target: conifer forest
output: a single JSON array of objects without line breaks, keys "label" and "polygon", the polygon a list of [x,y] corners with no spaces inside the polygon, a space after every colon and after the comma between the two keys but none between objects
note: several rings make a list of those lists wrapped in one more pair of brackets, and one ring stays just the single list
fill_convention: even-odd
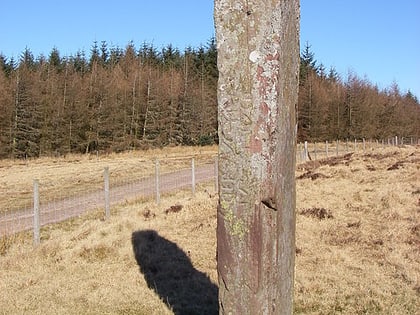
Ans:
[{"label": "conifer forest", "polygon": [[[29,48],[25,49],[17,60],[0,54],[0,158],[22,158],[79,153],[106,153],[175,145],[205,145],[217,143],[217,50],[214,38],[198,48],[188,47],[181,51],[171,45],[159,49],[148,43],[141,44],[137,47],[132,41],[124,47],[110,47],[105,41],[93,43],[89,52],[79,51],[69,56],[62,56],[56,47],[47,56],[41,55],[35,57]],[[316,60],[310,44],[302,46],[301,59],[298,110],[298,141],[316,141],[352,139],[384,139],[395,136],[418,139],[420,135],[420,105],[417,97],[410,92],[401,92],[396,82],[384,90],[350,70],[346,77],[341,77],[334,68],[327,69]]]}]

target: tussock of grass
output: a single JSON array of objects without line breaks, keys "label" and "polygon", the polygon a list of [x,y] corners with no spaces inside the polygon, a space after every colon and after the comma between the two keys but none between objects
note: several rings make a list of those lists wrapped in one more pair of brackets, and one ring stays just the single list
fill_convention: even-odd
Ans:
[{"label": "tussock of grass", "polygon": [[301,210],[299,213],[300,215],[304,215],[304,216],[316,218],[319,220],[327,219],[331,219],[333,218],[332,211],[324,208],[312,207],[314,208],[309,208]]},{"label": "tussock of grass", "polygon": [[12,246],[13,242],[13,236],[8,236],[6,235],[0,238],[0,256],[2,256],[6,254],[8,249]]},{"label": "tussock of grass", "polygon": [[94,262],[103,261],[114,256],[117,253],[114,247],[110,245],[103,244],[99,244],[92,247],[83,247],[79,253],[80,257],[84,259],[88,262]]},{"label": "tussock of grass", "polygon": [[3,256],[7,254],[10,249],[14,246],[19,246],[20,244],[28,242],[28,240],[31,240],[32,235],[29,234],[31,233],[25,232],[21,232],[11,235],[4,235],[0,237],[0,256]]}]

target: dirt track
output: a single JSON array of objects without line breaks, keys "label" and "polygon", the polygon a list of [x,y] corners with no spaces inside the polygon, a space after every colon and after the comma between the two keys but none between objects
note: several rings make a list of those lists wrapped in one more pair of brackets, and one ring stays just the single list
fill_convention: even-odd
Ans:
[{"label": "dirt track", "polygon": [[[40,205],[40,225],[44,226],[48,224],[60,222],[72,217],[78,216],[90,210],[97,208],[105,207],[105,198],[103,189],[94,192],[72,198],[69,198],[58,201]],[[156,192],[156,188],[155,177],[153,176],[128,184],[114,187],[110,187],[110,203],[111,207],[124,201],[131,200],[140,197],[153,196]],[[0,218],[0,236],[15,233],[26,230],[32,229],[34,220],[33,209],[23,209],[13,213],[7,214]],[[174,190],[191,187],[192,179],[191,168],[178,171],[162,174],[159,179],[160,194]],[[215,175],[214,167],[213,163],[195,167],[195,184],[213,179]]]}]

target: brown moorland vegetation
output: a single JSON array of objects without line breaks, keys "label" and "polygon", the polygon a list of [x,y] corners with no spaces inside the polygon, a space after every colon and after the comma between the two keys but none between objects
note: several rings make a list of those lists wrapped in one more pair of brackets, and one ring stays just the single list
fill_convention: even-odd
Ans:
[{"label": "brown moorland vegetation", "polygon": [[[199,187],[193,199],[188,191],[179,191],[164,197],[158,207],[152,200],[142,199],[115,207],[109,220],[103,221],[99,212],[43,228],[41,245],[33,249],[30,233],[0,239],[0,309],[2,314],[217,314],[216,229],[216,197],[213,182]],[[300,164],[297,169],[297,213],[295,302],[295,314],[415,314],[420,307],[420,147],[378,149],[365,154],[356,154]],[[319,174],[319,176],[301,176],[305,174]]]}]

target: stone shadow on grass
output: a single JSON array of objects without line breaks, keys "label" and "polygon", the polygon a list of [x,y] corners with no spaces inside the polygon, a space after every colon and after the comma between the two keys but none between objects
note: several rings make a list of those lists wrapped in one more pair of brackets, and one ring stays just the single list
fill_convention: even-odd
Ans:
[{"label": "stone shadow on grass", "polygon": [[153,230],[140,230],[132,233],[132,241],[133,251],[141,272],[144,276],[149,288],[153,289],[168,306],[173,310],[175,315],[210,314],[219,314],[218,297],[218,288],[205,273],[199,271],[194,268],[189,257],[185,254],[183,250],[174,243],[166,239]]}]

